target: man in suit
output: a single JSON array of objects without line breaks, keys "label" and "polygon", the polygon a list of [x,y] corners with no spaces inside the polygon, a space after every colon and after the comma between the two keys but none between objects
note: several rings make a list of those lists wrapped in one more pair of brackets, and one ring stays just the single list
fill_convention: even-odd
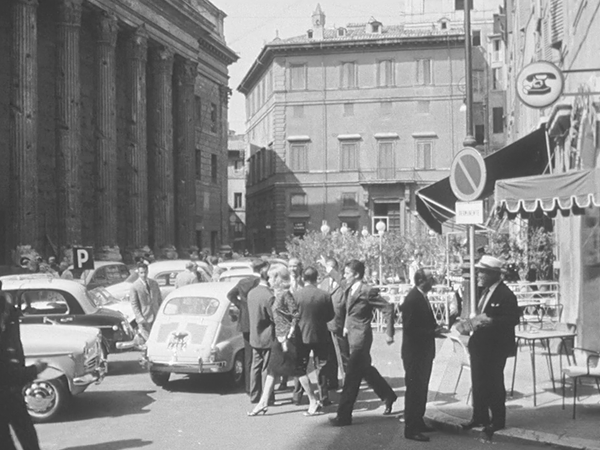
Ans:
[{"label": "man in suit", "polygon": [[162,299],[158,284],[155,280],[148,278],[148,266],[144,263],[138,263],[137,270],[138,274],[138,278],[132,285],[130,289],[130,303],[138,326],[138,330],[142,337],[147,340],[159,309]]},{"label": "man in suit", "polygon": [[484,289],[477,306],[478,315],[469,321],[473,329],[468,345],[470,356],[473,399],[473,413],[471,421],[463,425],[464,430],[483,425],[485,434],[491,437],[494,432],[505,427],[506,413],[505,400],[504,369],[507,359],[515,349],[515,327],[519,321],[519,311],[516,296],[502,281],[503,262],[497,258],[484,254],[476,265],[478,285]]},{"label": "man in suit", "polygon": [[384,415],[391,414],[393,404],[397,398],[396,394],[385,380],[371,363],[370,349],[373,339],[371,323],[374,308],[382,309],[387,319],[386,338],[388,345],[394,342],[393,306],[379,295],[379,290],[371,288],[363,282],[365,268],[364,263],[354,259],[347,263],[344,270],[346,315],[344,331],[348,338],[350,354],[346,376],[336,416],[329,420],[333,426],[346,426],[352,424],[352,409],[358,395],[362,379],[366,380],[369,385],[385,404]]},{"label": "man in suit", "polygon": [[268,285],[268,276],[269,264],[261,265],[259,284],[249,291],[247,298],[248,307],[249,329],[249,339],[252,350],[252,359],[250,377],[250,395],[251,403],[258,403],[262,395],[263,384],[266,379],[268,365],[271,353],[271,348],[275,338],[273,313],[272,306],[274,299],[274,295]]},{"label": "man in suit", "polygon": [[431,271],[420,268],[415,271],[414,280],[415,285],[406,296],[401,308],[402,314],[403,336],[401,354],[405,371],[405,382],[406,386],[404,415],[405,421],[405,438],[425,442],[430,440],[423,432],[434,430],[423,422],[426,406],[429,382],[431,376],[433,360],[435,355],[435,333],[437,325],[427,294],[432,288],[434,281]]},{"label": "man in suit", "polygon": [[349,356],[348,339],[343,333],[345,317],[345,307],[343,295],[343,290],[341,277],[338,271],[338,262],[333,258],[326,258],[322,257],[319,261],[325,269],[326,275],[321,282],[318,287],[326,292],[330,295],[334,312],[334,318],[328,322],[327,326],[331,336],[328,347],[328,359],[323,371],[327,377],[329,389],[338,389],[339,385],[338,376],[338,371],[341,365],[343,378],[345,373]]},{"label": "man in suit", "polygon": [[327,326],[328,321],[334,318],[334,312],[330,296],[324,291],[317,287],[318,272],[315,268],[309,267],[303,271],[304,287],[295,293],[295,298],[298,305],[299,313],[298,327],[300,331],[300,337],[297,352],[303,368],[307,368],[311,352],[313,353],[317,375],[321,403],[325,406],[331,403],[329,399],[327,380],[323,371],[328,355],[328,345],[331,339]]},{"label": "man in suit", "polygon": [[252,348],[250,344],[250,327],[248,307],[248,293],[260,283],[260,271],[269,265],[267,261],[260,260],[253,264],[253,271],[259,276],[253,275],[244,278],[235,285],[227,295],[227,299],[238,308],[239,312],[238,328],[242,333],[244,344],[244,357],[245,389],[247,394],[250,395],[250,379],[252,355]]}]

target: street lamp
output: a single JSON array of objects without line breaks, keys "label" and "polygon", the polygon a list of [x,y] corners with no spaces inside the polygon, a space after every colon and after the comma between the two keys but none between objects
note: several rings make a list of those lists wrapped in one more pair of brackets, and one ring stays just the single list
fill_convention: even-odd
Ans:
[{"label": "street lamp", "polygon": [[386,229],[386,224],[381,220],[377,222],[376,227],[379,237],[379,284],[383,284],[383,269],[382,271],[383,261],[382,257],[383,251],[383,236]]},{"label": "street lamp", "polygon": [[349,230],[347,223],[343,222],[340,228],[340,233],[343,235],[345,235]]},{"label": "street lamp", "polygon": [[361,236],[362,234],[363,238],[366,238],[369,234],[369,232],[367,226],[363,226],[361,233]]},{"label": "street lamp", "polygon": [[330,229],[329,225],[327,224],[327,220],[323,220],[322,222],[321,229],[320,227],[321,232],[325,235],[329,233]]}]

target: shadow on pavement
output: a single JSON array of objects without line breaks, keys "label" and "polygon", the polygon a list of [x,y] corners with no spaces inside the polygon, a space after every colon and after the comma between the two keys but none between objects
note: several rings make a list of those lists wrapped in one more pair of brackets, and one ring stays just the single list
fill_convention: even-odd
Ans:
[{"label": "shadow on pavement", "polygon": [[63,450],[120,450],[138,448],[144,447],[152,444],[153,442],[148,440],[136,439],[126,439],[128,440],[123,440],[100,443],[101,444],[94,444],[64,448]]},{"label": "shadow on pavement", "polygon": [[156,401],[148,395],[156,391],[153,390],[143,390],[141,391],[109,391],[87,392],[72,398],[68,410],[64,412],[60,419],[61,422],[72,422],[91,419],[95,419],[103,417],[118,417],[136,414],[145,414],[149,412],[146,407]]},{"label": "shadow on pavement", "polygon": [[213,394],[224,395],[237,394],[244,391],[243,387],[234,386],[225,374],[197,374],[185,376],[180,378],[173,378],[163,389],[169,392],[184,392],[194,394]]},{"label": "shadow on pavement", "polygon": [[133,375],[147,372],[147,369],[143,368],[139,363],[138,359],[132,360],[111,360],[109,356],[108,367],[108,371],[107,376]]}]

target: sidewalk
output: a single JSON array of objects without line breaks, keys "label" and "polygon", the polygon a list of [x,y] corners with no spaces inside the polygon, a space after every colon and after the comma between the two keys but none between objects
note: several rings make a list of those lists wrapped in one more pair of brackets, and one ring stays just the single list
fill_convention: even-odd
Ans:
[{"label": "sidewalk", "polygon": [[[536,347],[537,406],[533,406],[533,385],[530,349],[524,344],[518,349],[517,366],[513,397],[510,392],[515,357],[509,358],[505,372],[505,380],[507,391],[507,428],[494,433],[493,441],[531,442],[542,443],[562,448],[577,449],[600,449],[600,396],[593,380],[585,380],[583,385],[578,386],[578,400],[575,421],[572,417],[573,393],[571,383],[567,379],[565,406],[562,410],[562,391],[558,356],[553,356],[556,392],[554,392],[546,359],[541,353],[541,348]],[[426,417],[437,427],[450,432],[468,433],[460,429],[460,423],[468,422],[471,416],[471,407],[466,398],[470,395],[470,370],[463,370],[456,392],[454,392],[460,370],[461,356],[454,353],[453,343],[447,338],[439,342],[430,385],[430,394]],[[473,429],[468,432],[486,438],[481,429]],[[563,356],[563,364],[568,364]]]}]

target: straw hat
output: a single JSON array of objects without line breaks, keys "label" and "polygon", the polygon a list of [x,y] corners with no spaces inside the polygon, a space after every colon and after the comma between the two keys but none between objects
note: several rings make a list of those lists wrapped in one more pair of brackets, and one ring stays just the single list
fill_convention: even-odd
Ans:
[{"label": "straw hat", "polygon": [[477,264],[475,264],[475,268],[482,270],[486,270],[500,273],[504,272],[503,265],[504,265],[503,261],[495,257],[488,255],[483,255]]}]

